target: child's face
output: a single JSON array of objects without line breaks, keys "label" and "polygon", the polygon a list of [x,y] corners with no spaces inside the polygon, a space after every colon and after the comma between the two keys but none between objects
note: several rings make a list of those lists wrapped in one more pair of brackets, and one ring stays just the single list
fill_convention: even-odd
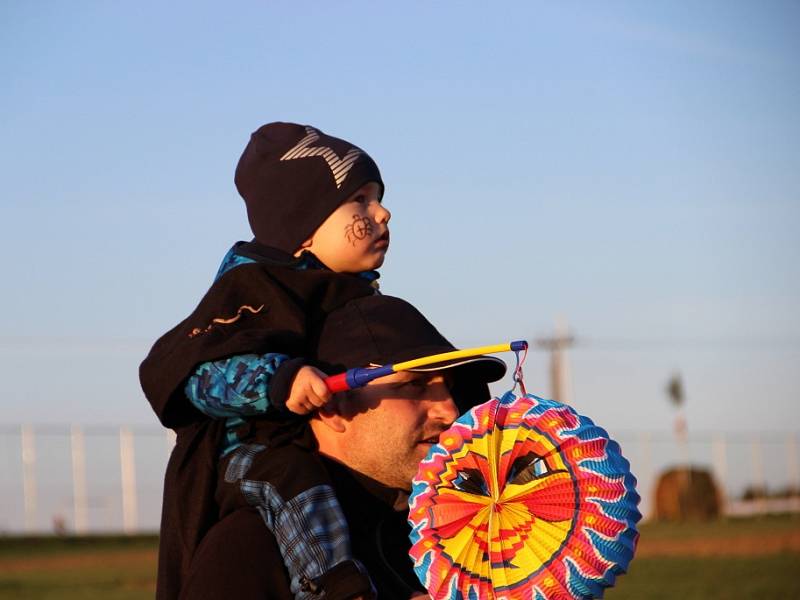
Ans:
[{"label": "child's face", "polygon": [[380,203],[380,185],[371,181],[360,188],[337,208],[319,227],[301,249],[307,249],[314,253],[327,267],[336,272],[355,273],[379,268],[382,264],[389,245],[389,234],[388,223],[392,214]]}]

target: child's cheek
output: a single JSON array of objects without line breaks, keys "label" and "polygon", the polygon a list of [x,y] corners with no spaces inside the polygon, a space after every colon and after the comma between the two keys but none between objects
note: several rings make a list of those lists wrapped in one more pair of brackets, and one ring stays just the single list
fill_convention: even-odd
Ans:
[{"label": "child's cheek", "polygon": [[359,242],[370,239],[373,233],[373,227],[372,222],[368,217],[358,214],[353,214],[351,222],[345,227],[344,231],[345,239],[355,247]]}]

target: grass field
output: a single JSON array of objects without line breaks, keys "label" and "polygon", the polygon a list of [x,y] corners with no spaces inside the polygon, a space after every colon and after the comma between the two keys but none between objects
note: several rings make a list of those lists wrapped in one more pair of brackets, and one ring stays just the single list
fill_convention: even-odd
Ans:
[{"label": "grass field", "polygon": [[[800,517],[775,517],[771,518],[723,521],[705,524],[642,524],[639,551],[630,569],[606,595],[609,600],[655,599],[698,600],[800,598]],[[0,538],[0,599],[41,600],[67,600],[90,599],[125,600],[152,598],[154,593],[157,538],[148,537],[37,538]]]}]

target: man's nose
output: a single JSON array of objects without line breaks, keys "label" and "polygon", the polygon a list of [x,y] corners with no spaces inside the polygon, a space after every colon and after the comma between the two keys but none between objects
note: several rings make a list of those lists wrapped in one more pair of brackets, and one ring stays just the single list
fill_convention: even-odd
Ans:
[{"label": "man's nose", "polygon": [[447,424],[448,426],[454,422],[459,416],[459,411],[449,391],[445,391],[442,395],[432,402],[429,411],[429,417]]}]

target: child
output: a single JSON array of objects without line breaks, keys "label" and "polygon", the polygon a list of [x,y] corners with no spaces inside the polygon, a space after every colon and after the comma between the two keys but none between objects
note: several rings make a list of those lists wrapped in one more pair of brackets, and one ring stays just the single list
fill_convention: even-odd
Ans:
[{"label": "child", "polygon": [[[345,520],[314,452],[302,443],[306,420],[296,418],[323,406],[330,398],[322,373],[312,365],[318,328],[328,313],[350,300],[375,293],[374,282],[389,245],[388,222],[391,214],[381,204],[384,187],[378,168],[366,153],[346,141],[326,135],[313,127],[276,122],[259,128],[252,136],[237,166],[235,183],[246,204],[254,241],[236,244],[225,257],[215,281],[192,315],[159,339],[139,370],[143,389],[163,424],[176,430],[178,438],[166,473],[157,598],[176,598],[193,554],[212,522],[246,503],[257,508],[278,542],[297,598],[370,597],[372,587],[362,566],[351,558]],[[221,456],[219,483],[214,477]]]}]

